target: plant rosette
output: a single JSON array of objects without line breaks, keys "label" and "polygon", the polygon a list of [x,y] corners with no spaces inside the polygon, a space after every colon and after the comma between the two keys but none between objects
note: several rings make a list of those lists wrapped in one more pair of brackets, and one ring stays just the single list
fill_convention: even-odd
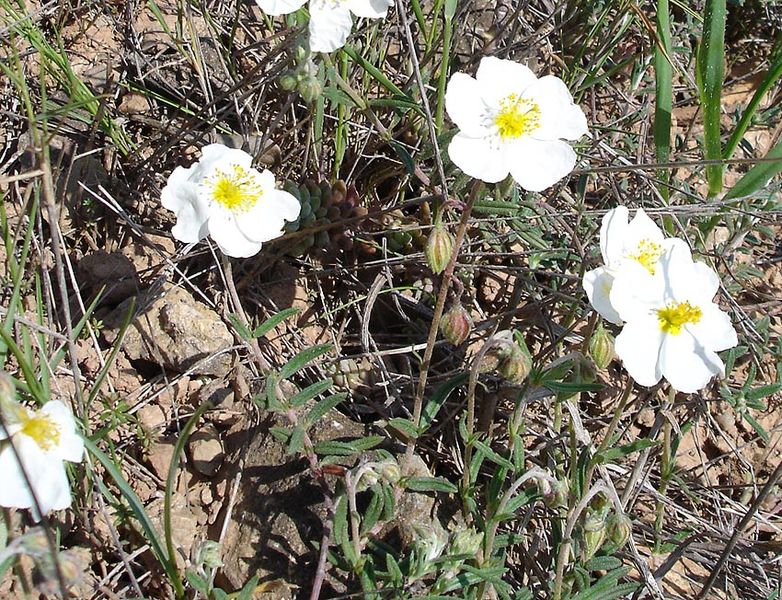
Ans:
[{"label": "plant rosette", "polygon": [[[308,7],[310,16],[309,27],[309,44],[311,51],[327,53],[334,51],[342,47],[345,43],[352,30],[353,22],[353,16],[360,18],[379,19],[386,18],[388,9],[393,5],[393,0],[309,0]],[[289,14],[299,10],[308,0],[256,0],[259,7],[269,15],[276,16]]]},{"label": "plant rosette", "polygon": [[638,209],[633,219],[628,222],[629,210],[624,206],[618,206],[604,215],[600,232],[600,248],[604,265],[587,272],[583,277],[582,284],[591,304],[603,318],[615,324],[622,324],[622,320],[611,302],[611,293],[616,276],[624,268],[636,268],[638,277],[653,277],[658,270],[661,257],[674,246],[685,242],[676,238],[665,238],[663,232],[648,216],[642,208]]},{"label": "plant rosette", "polygon": [[715,375],[724,376],[724,364],[716,352],[738,345],[737,335],[728,315],[712,301],[719,288],[719,276],[705,263],[693,261],[689,248],[680,240],[660,257],[658,267],[653,277],[642,267],[622,270],[614,282],[611,293],[611,303],[625,324],[615,343],[615,351],[634,380],[643,386],[654,386],[664,377],[676,391],[688,393],[702,389]]},{"label": "plant rosette", "polygon": [[448,115],[460,130],[448,146],[448,154],[453,163],[469,176],[490,183],[500,182],[510,174],[523,189],[539,192],[553,185],[572,171],[578,157],[566,140],[577,140],[588,132],[586,117],[561,79],[550,75],[537,78],[529,68],[513,61],[487,57],[482,59],[475,77],[460,72],[453,75],[448,84],[445,100]]},{"label": "plant rosette", "polygon": [[233,257],[249,257],[259,253],[263,243],[281,236],[286,221],[295,221],[299,216],[301,205],[290,193],[275,188],[275,176],[268,170],[259,171],[252,167],[252,157],[242,150],[229,148],[221,144],[211,144],[203,148],[201,160],[187,168],[179,166],[171,174],[161,194],[162,206],[176,213],[177,220],[171,232],[177,240],[187,243],[195,243],[210,236],[224,254]]},{"label": "plant rosette", "polygon": [[74,418],[70,410],[59,400],[49,401],[37,411],[33,411],[9,399],[2,404],[4,428],[0,427],[0,476],[4,482],[0,489],[0,506],[31,509],[35,520],[40,519],[33,496],[37,499],[41,512],[45,515],[52,511],[68,508],[71,504],[71,494],[64,461],[81,462],[84,454],[83,440],[77,435]]}]

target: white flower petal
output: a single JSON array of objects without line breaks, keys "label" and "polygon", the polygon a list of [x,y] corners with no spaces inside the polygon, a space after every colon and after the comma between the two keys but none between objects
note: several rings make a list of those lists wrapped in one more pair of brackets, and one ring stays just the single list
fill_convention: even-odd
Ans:
[{"label": "white flower petal", "polygon": [[698,291],[697,289],[699,303],[710,303],[716,295],[720,286],[720,280],[718,274],[710,266],[703,262],[698,261],[694,263],[694,268],[699,282]]},{"label": "white flower petal", "polygon": [[539,125],[531,135],[537,139],[546,140],[566,139],[571,140],[577,140],[588,132],[587,120],[581,108],[574,103],[571,95],[565,83],[557,77],[549,75],[540,78],[525,90],[523,97],[534,101],[540,109],[540,120]]},{"label": "white flower petal", "polygon": [[636,382],[645,386],[652,386],[659,382],[662,376],[658,363],[658,358],[663,335],[655,319],[647,318],[626,324],[615,340],[615,350],[617,355],[622,361],[627,371]]},{"label": "white flower petal", "polygon": [[610,299],[610,293],[614,280],[614,276],[604,267],[599,267],[584,274],[582,282],[583,287],[593,308],[605,319],[610,322],[616,324],[622,324],[622,320],[619,314],[612,305]]},{"label": "white flower petal", "polygon": [[545,141],[528,138],[522,138],[508,145],[508,162],[512,176],[519,185],[529,191],[540,192],[550,187],[570,173],[574,168],[577,158],[576,154],[568,144],[559,140],[551,141]]},{"label": "white flower petal", "polygon": [[600,234],[600,247],[604,262],[608,266],[618,266],[623,256],[624,239],[627,233],[629,214],[627,207],[623,206],[618,206],[605,214],[602,220]]},{"label": "white flower petal", "polygon": [[448,154],[452,162],[469,176],[490,183],[498,183],[507,177],[509,170],[504,153],[498,144],[492,144],[488,138],[472,138],[459,132],[452,140],[448,148]]},{"label": "white flower petal", "polygon": [[196,184],[191,182],[191,176],[195,166],[187,168],[178,165],[169,176],[166,184],[161,191],[161,203],[163,207],[174,212],[177,212],[190,203],[192,194],[196,192]]},{"label": "white flower petal", "polygon": [[208,231],[207,223],[209,218],[208,206],[200,199],[198,194],[194,193],[191,197],[191,203],[185,206],[177,212],[177,220],[175,224],[172,228],[172,234],[176,240],[186,243],[195,243],[207,237]]},{"label": "white flower petal", "polygon": [[363,18],[385,18],[389,7],[393,6],[393,0],[348,0],[347,4],[351,12],[358,17]]},{"label": "white flower petal", "polygon": [[256,2],[261,9],[268,14],[273,16],[289,14],[296,11],[303,6],[306,0],[256,0]]},{"label": "white flower petal", "polygon": [[70,409],[64,404],[57,400],[47,402],[42,408],[40,412],[49,415],[52,420],[59,426],[59,439],[57,447],[53,453],[61,460],[67,460],[73,462],[82,462],[84,451],[84,444],[82,438],[76,433],[76,429],[74,417]]},{"label": "white flower petal", "polygon": [[483,123],[483,119],[486,108],[481,92],[481,88],[476,79],[464,73],[458,73],[452,75],[448,84],[445,99],[446,110],[450,118],[459,128],[464,135],[471,137],[484,137],[490,133]]},{"label": "white flower petal", "polygon": [[702,313],[699,323],[689,324],[684,327],[693,334],[699,343],[705,348],[712,351],[721,351],[736,346],[738,342],[737,334],[728,314],[723,311],[714,303],[700,305]]},{"label": "white flower petal", "polygon": [[238,226],[234,215],[226,211],[216,211],[211,215],[208,222],[209,234],[224,254],[232,257],[243,258],[253,256],[259,252],[262,245],[260,242],[248,239],[241,231]]},{"label": "white flower petal", "polygon": [[346,6],[338,5],[332,8],[330,4],[318,3],[310,3],[310,21],[309,25],[310,41],[310,47],[313,52],[319,52],[328,53],[342,47],[345,43],[352,30],[352,18],[349,10]]},{"label": "white flower petal", "polygon": [[681,392],[690,393],[701,389],[716,375],[721,373],[724,368],[720,359],[712,352],[704,351],[689,333],[683,331],[677,335],[665,335],[660,350],[660,364],[662,373],[674,389]]},{"label": "white flower petal", "polygon": [[639,208],[628,226],[627,235],[627,248],[630,252],[635,253],[639,242],[643,240],[648,240],[657,244],[661,244],[664,238],[663,232],[651,218],[646,213],[643,208]]},{"label": "white flower petal", "polygon": [[248,240],[259,242],[265,242],[277,238],[284,233],[283,229],[286,221],[294,221],[298,218],[301,208],[300,202],[289,193],[278,190],[270,190],[269,192],[265,192],[260,201],[249,211],[236,219],[237,227]]},{"label": "white flower petal", "polygon": [[0,489],[0,505],[8,507],[31,508],[35,519],[41,519],[34,507],[33,496],[24,474],[28,477],[43,515],[47,514],[52,510],[64,508],[70,505],[70,488],[62,461],[43,452],[32,439],[24,435],[17,435],[13,441],[24,466],[24,473],[10,444],[6,443],[0,453],[0,476],[4,482]]},{"label": "white flower petal", "polygon": [[500,102],[511,94],[522,95],[537,79],[533,72],[527,67],[513,61],[490,57],[486,57],[481,60],[476,76],[483,97],[490,106],[498,106]]},{"label": "white flower petal", "polygon": [[614,282],[611,289],[610,296],[611,304],[625,322],[644,320],[656,315],[656,310],[664,305],[664,279],[660,274],[653,276],[642,266],[634,261],[626,261],[619,269],[614,271]]}]

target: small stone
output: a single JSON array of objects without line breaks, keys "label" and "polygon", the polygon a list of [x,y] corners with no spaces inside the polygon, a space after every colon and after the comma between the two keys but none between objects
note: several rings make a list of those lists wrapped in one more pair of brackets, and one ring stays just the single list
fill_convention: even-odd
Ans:
[{"label": "small stone", "polygon": [[174,452],[174,441],[161,441],[152,445],[149,452],[148,461],[153,471],[160,479],[164,480],[167,478],[171,462]]},{"label": "small stone", "polygon": [[219,434],[214,424],[208,423],[193,433],[188,442],[188,446],[193,466],[199,473],[208,476],[212,476],[216,474],[222,465],[225,456]]}]

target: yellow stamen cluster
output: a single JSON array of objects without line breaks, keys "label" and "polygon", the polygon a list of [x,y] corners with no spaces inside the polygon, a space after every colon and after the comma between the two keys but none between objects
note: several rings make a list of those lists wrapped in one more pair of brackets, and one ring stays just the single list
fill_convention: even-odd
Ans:
[{"label": "yellow stamen cluster", "polygon": [[34,440],[42,450],[48,450],[59,444],[60,438],[60,426],[52,420],[50,416],[44,413],[37,413],[30,416],[23,417],[23,423],[21,432]]},{"label": "yellow stamen cluster", "polygon": [[639,242],[636,252],[629,255],[630,258],[640,263],[650,274],[654,275],[656,271],[656,267],[659,260],[663,253],[661,246],[652,240],[645,238]]},{"label": "yellow stamen cluster", "polygon": [[255,174],[236,164],[230,172],[218,171],[211,185],[211,195],[216,202],[232,212],[245,212],[252,208],[259,200],[264,192],[258,182]]},{"label": "yellow stamen cluster", "polygon": [[687,302],[678,303],[674,302],[664,308],[657,310],[658,319],[660,328],[664,333],[675,335],[679,335],[684,325],[698,323],[702,317],[702,309]]},{"label": "yellow stamen cluster", "polygon": [[511,94],[500,102],[500,110],[493,119],[500,137],[504,140],[515,139],[531,133],[539,127],[541,111],[536,103],[528,99],[519,98],[518,94]]}]

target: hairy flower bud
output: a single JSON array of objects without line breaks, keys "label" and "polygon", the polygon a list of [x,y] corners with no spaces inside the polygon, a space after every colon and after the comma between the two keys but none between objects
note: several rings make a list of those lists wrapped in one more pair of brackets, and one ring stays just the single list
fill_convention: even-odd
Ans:
[{"label": "hairy flower bud", "polygon": [[601,322],[593,333],[588,346],[589,354],[597,368],[601,370],[606,369],[613,359],[615,355],[614,350],[614,338],[604,327]]},{"label": "hairy flower bud", "polygon": [[443,272],[451,259],[455,242],[453,237],[439,221],[433,227],[428,239],[425,251],[427,262],[432,271],[436,274]]},{"label": "hairy flower bud", "polygon": [[550,485],[546,493],[541,490],[543,501],[548,508],[558,508],[566,506],[567,502],[569,489],[567,481],[557,480]]},{"label": "hairy flower bud", "polygon": [[618,514],[614,513],[609,516],[606,524],[607,536],[611,543],[618,549],[622,547],[626,544],[632,533],[632,521],[624,514]]},{"label": "hairy flower bud", "polygon": [[594,556],[604,543],[607,533],[608,509],[607,503],[602,497],[598,497],[589,508],[586,509],[583,527],[584,546],[583,550],[584,554],[584,560],[588,560]]},{"label": "hairy flower bud", "polygon": [[525,343],[522,339],[519,344],[514,340],[510,342],[504,358],[500,363],[498,370],[501,376],[511,383],[518,384],[523,382],[532,370],[532,357]]},{"label": "hairy flower bud", "polygon": [[298,83],[297,89],[303,100],[308,103],[314,102],[320,95],[322,91],[322,87],[320,81],[315,77],[308,76],[301,79]]},{"label": "hairy flower bud", "polygon": [[468,338],[473,326],[473,321],[469,314],[458,300],[442,317],[440,323],[440,330],[443,336],[447,341],[456,346],[460,345]]},{"label": "hairy flower bud", "polygon": [[280,76],[278,80],[278,83],[283,90],[288,91],[293,91],[298,86],[298,81],[294,73],[289,71]]}]

